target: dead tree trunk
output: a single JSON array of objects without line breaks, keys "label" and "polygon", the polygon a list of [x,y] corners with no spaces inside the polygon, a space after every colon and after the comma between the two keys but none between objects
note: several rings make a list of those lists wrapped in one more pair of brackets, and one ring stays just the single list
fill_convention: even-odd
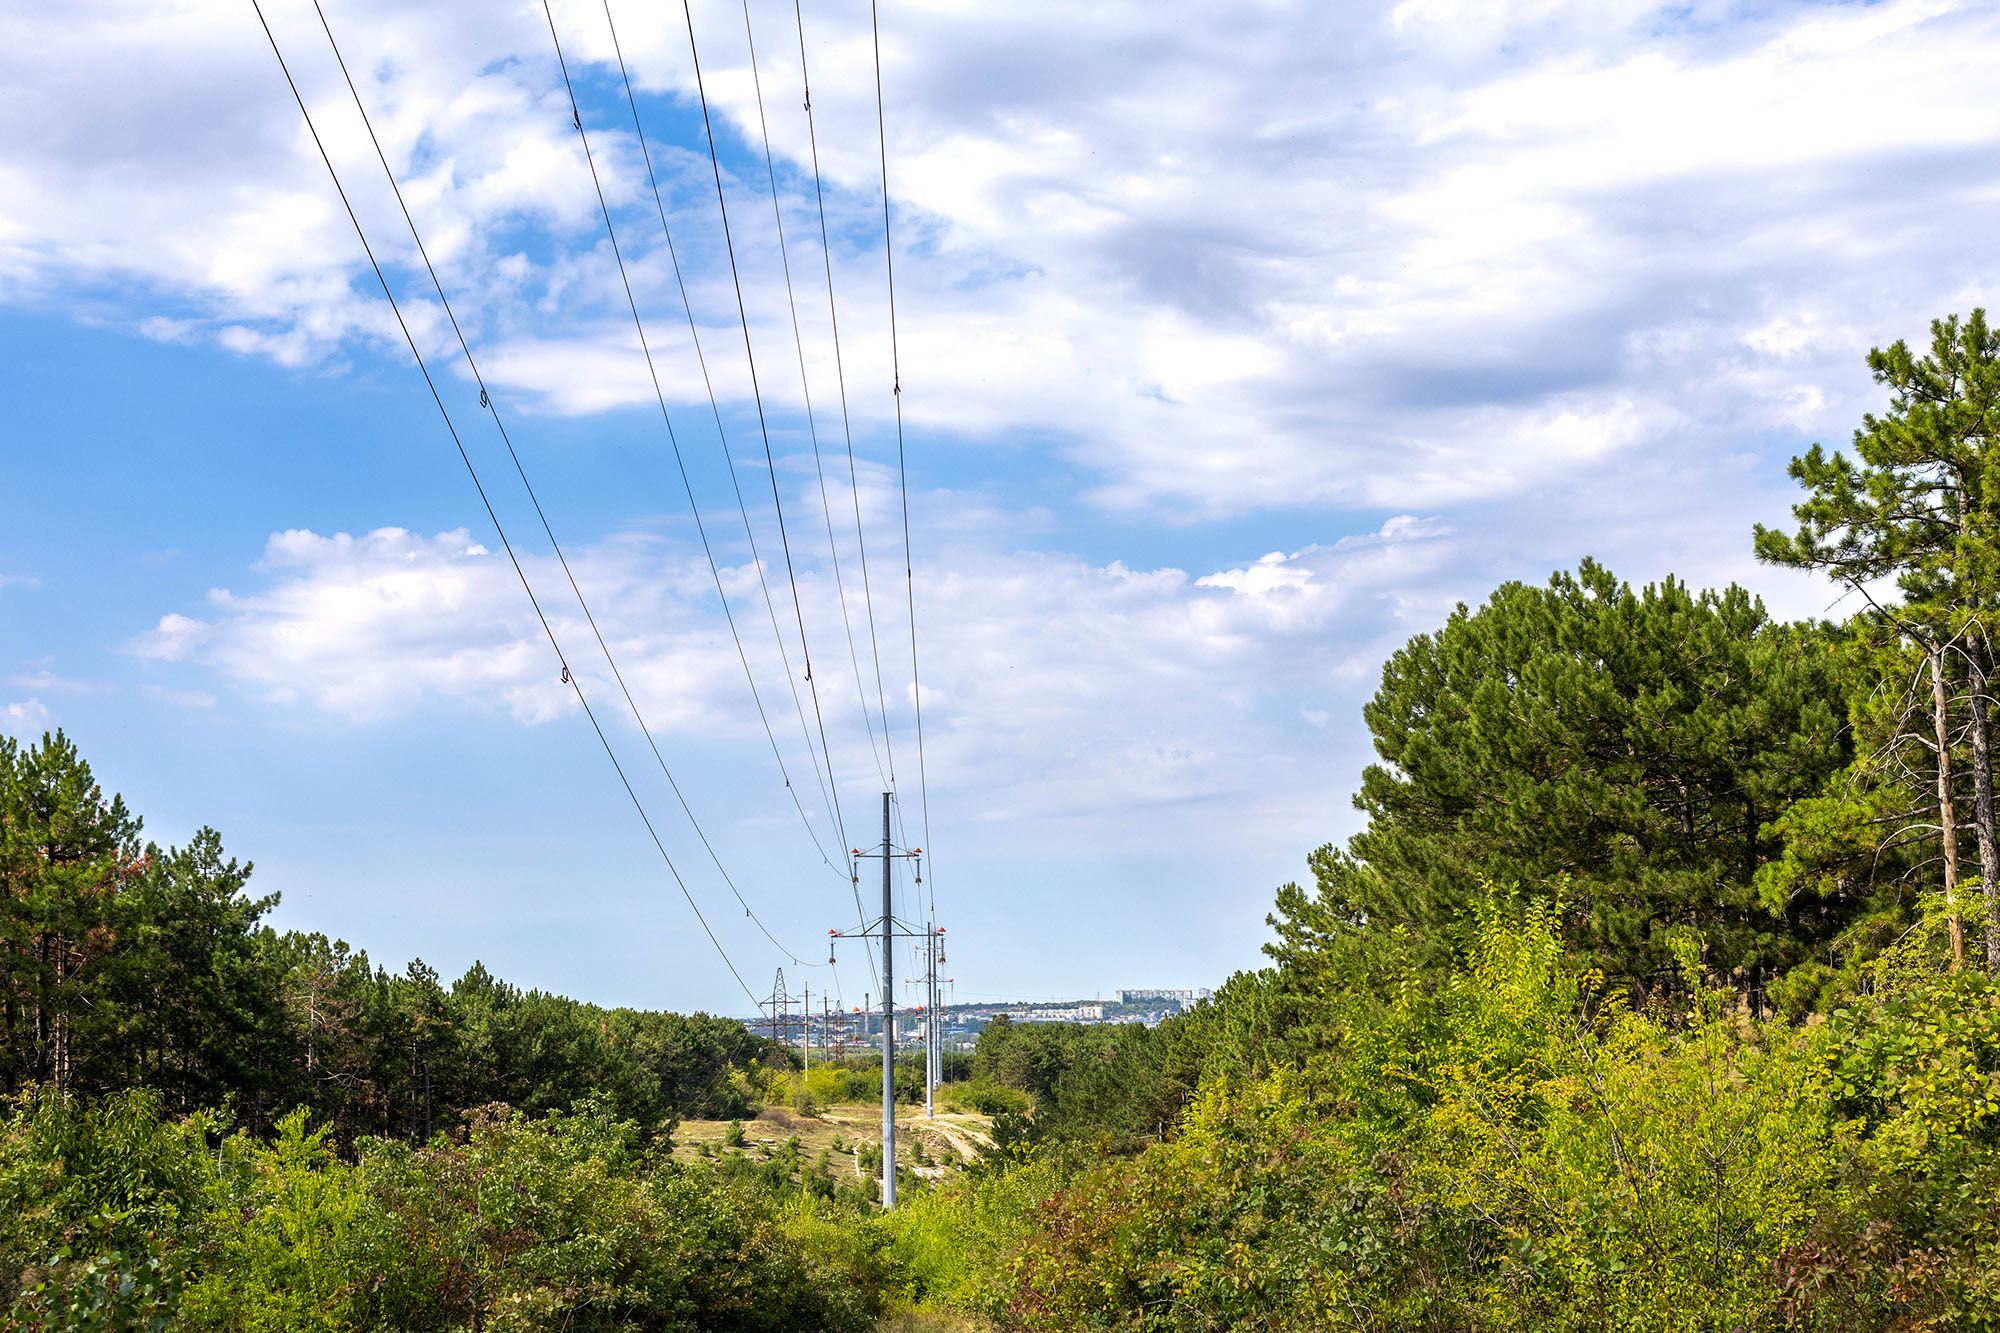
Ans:
[{"label": "dead tree trunk", "polygon": [[1975,625],[1968,636],[1966,656],[1970,675],[1972,760],[1975,804],[1974,817],[1986,911],[1985,939],[1988,971],[2000,973],[2000,842],[1996,842],[1990,738],[1987,704],[1987,645],[1984,632]]},{"label": "dead tree trunk", "polygon": [[1953,970],[1961,969],[1964,959],[1963,923],[1958,900],[1959,875],[1956,812],[1953,790],[1946,686],[1943,678],[1944,656],[1941,646],[1933,645],[1927,650],[1933,685],[1933,718],[1937,750],[1936,781],[1944,867],[1944,880]]}]

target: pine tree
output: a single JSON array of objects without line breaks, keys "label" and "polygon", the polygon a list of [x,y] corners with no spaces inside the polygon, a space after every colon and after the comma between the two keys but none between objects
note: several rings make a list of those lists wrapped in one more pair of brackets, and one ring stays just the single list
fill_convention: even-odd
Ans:
[{"label": "pine tree", "polygon": [[1671,578],[1637,593],[1588,560],[1574,576],[1558,572],[1545,589],[1508,583],[1475,613],[1461,605],[1443,629],[1414,639],[1385,664],[1381,689],[1363,711],[1383,763],[1367,768],[1355,803],[1371,817],[1343,854],[1326,847],[1315,855],[1316,894],[1290,886],[1280,894],[1275,957],[1297,970],[1360,948],[1400,950],[1406,963],[1435,967],[1449,958],[1469,909],[1492,887],[1545,895],[1564,883],[1566,938],[1579,955],[1639,992],[1679,984],[1666,935],[1679,925],[1704,932],[1709,971],[1742,987],[1759,1004],[1773,977],[1811,957],[1841,926],[1852,904],[1818,900],[1775,914],[1757,901],[1755,873],[1780,850],[1765,825],[1845,763],[1844,709],[1819,636],[1810,628],[1776,625],[1742,588],[1697,594]]},{"label": "pine tree", "polygon": [[[2000,477],[1990,465],[1996,429],[2000,429],[2000,332],[1989,329],[1982,309],[1961,322],[1956,316],[1932,322],[1930,354],[1920,358],[1903,342],[1869,352],[1868,363],[1876,381],[1892,391],[1888,413],[1866,416],[1852,443],[1857,462],[1816,445],[1791,463],[1790,474],[1809,494],[1793,509],[1800,528],[1790,535],[1758,525],[1754,541],[1759,559],[1788,566],[1823,570],[1929,654],[1953,653],[1965,663],[1974,828],[1986,914],[1988,970],[2000,971],[2000,830],[1996,830],[1988,691],[1994,658],[1987,621],[2000,598],[1994,518]],[[1947,732],[1948,699],[1937,698],[1929,721],[1933,732]],[[1901,593],[1901,603],[1881,601],[1876,589],[1891,580]]]},{"label": "pine tree", "polygon": [[25,751],[12,739],[0,738],[0,935],[0,1001],[6,1046],[0,1064],[9,1093],[30,1082],[66,1091],[75,1081],[80,1027],[103,1024],[109,1016],[98,1002],[99,963],[113,944],[112,915],[118,892],[145,872],[138,839],[141,825],[116,795],[107,799],[72,742],[59,730]]}]

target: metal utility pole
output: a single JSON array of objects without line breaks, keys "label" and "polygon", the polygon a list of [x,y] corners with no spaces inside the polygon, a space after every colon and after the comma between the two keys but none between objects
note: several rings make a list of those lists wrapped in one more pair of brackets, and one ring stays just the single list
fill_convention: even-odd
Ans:
[{"label": "metal utility pole", "polygon": [[944,1080],[942,1064],[944,1027],[943,982],[939,972],[946,958],[944,928],[936,927],[933,932],[934,949],[930,983],[933,1009],[938,1013],[938,1026],[933,1048],[933,1071],[932,1076],[934,1085],[941,1086]]},{"label": "metal utility pole", "polygon": [[934,928],[925,933],[925,1011],[926,1015],[924,1051],[926,1118],[935,1119],[934,1091],[938,1035],[935,987],[936,963],[936,937]]},{"label": "metal utility pole", "polygon": [[[895,1080],[896,1022],[893,961],[895,940],[925,933],[906,926],[900,928],[894,915],[892,859],[901,858],[917,860],[920,872],[921,849],[896,850],[892,840],[891,792],[883,792],[883,833],[880,853],[863,853],[859,848],[849,849],[856,859],[879,855],[883,861],[881,918],[875,923],[859,922],[853,931],[828,930],[831,963],[833,942],[845,937],[873,940],[879,926],[882,963],[881,987],[882,1119],[882,1202],[886,1210],[896,1204]],[[858,864],[851,873],[854,883],[859,884]],[[867,999],[864,995],[863,1015],[867,1012]]]},{"label": "metal utility pole", "polygon": [[896,1178],[894,1077],[893,931],[890,792],[883,793],[882,889],[882,937],[884,1022],[882,1041],[883,1054],[882,1129],[882,1196],[884,1209],[894,1209]]},{"label": "metal utility pole", "polygon": [[934,1067],[933,1082],[940,1087],[944,1083],[943,1068],[943,1048],[945,1009],[943,1001],[943,981],[940,973],[946,958],[944,928],[938,927],[934,930],[935,948],[931,980],[933,1006],[939,1015],[937,1035],[933,1050]]},{"label": "metal utility pole", "polygon": [[811,1035],[810,1016],[810,988],[808,983],[804,989],[802,1004],[802,1044],[804,1056],[804,1071],[809,1074],[810,1068]]}]

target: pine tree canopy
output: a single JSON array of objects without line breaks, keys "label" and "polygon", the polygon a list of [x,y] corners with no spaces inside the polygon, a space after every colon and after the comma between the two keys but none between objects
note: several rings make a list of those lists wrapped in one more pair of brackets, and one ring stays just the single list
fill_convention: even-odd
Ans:
[{"label": "pine tree canopy", "polygon": [[1316,896],[1292,887],[1280,894],[1276,957],[1291,964],[1347,938],[1403,933],[1420,958],[1440,962],[1484,882],[1542,895],[1563,882],[1565,930],[1573,950],[1614,979],[1644,992],[1676,975],[1666,935],[1678,926],[1703,932],[1709,969],[1756,994],[1839,930],[1855,905],[1817,897],[1769,910],[1757,901],[1756,869],[1781,851],[1766,825],[1794,801],[1814,793],[1846,762],[1845,705],[1824,640],[1809,628],[1777,624],[1743,588],[1696,593],[1672,578],[1637,592],[1589,560],[1541,588],[1509,582],[1475,612],[1461,605],[1441,630],[1414,638],[1385,665],[1381,689],[1363,711],[1382,762],[1367,768],[1356,804],[1370,819],[1343,854],[1324,847],[1314,858]]}]

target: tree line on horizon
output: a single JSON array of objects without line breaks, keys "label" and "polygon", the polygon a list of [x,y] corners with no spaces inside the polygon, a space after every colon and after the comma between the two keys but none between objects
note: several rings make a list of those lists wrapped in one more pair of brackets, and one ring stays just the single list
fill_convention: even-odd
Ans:
[{"label": "tree line on horizon", "polygon": [[347,1143],[368,1134],[426,1141],[470,1108],[500,1101],[533,1114],[565,1108],[585,1093],[602,1097],[618,1115],[651,1127],[672,1117],[741,1115],[748,1107],[744,1068],[771,1055],[771,1044],[731,1018],[610,1008],[508,984],[477,963],[448,985],[420,958],[392,973],[343,941],[261,924],[278,897],[249,894],[250,865],[225,856],[219,833],[204,827],[182,848],[141,841],[142,824],[117,795],[106,795],[72,741],[59,731],[30,746],[0,736],[0,1093],[100,1096],[141,1085],[155,1090],[169,1114],[223,1108],[260,1134],[296,1106],[307,1105]]}]

